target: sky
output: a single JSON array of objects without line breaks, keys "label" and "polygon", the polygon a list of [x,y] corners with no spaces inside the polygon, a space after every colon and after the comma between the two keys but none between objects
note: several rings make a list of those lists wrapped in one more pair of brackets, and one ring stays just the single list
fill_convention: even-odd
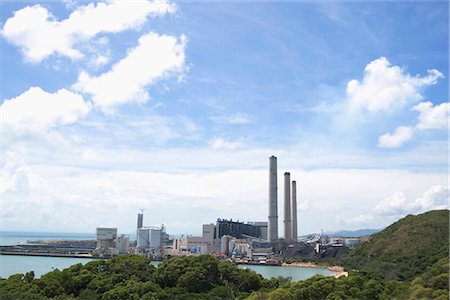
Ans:
[{"label": "sky", "polygon": [[274,154],[278,159],[278,210],[280,236],[282,232],[283,173],[289,170],[292,179],[297,181],[299,234],[346,229],[382,228],[404,216],[448,207],[449,33],[449,1],[362,1],[280,1],[102,1],[59,1],[4,1],[0,3],[1,95],[1,230],[68,232],[94,232],[96,227],[117,227],[120,233],[133,233],[136,226],[136,214],[144,208],[144,224],[151,226],[164,224],[169,234],[201,234],[201,224],[213,223],[219,218],[247,221],[267,221],[269,157]]}]

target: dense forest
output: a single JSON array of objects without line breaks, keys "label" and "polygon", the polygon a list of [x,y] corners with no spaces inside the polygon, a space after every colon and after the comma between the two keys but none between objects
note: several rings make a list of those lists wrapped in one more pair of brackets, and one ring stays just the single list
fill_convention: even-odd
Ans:
[{"label": "dense forest", "polygon": [[[166,260],[156,268],[144,257],[133,255],[118,256],[110,260],[99,260],[90,262],[85,265],[78,264],[64,270],[55,270],[44,275],[40,278],[34,278],[34,272],[13,275],[6,279],[0,280],[0,300],[30,299],[99,299],[103,300],[124,299],[299,299],[448,299],[449,295],[448,227],[448,211],[435,211],[417,216],[409,216],[397,222],[373,237],[369,242],[354,250],[341,260],[349,271],[349,276],[340,278],[316,276],[304,281],[292,282],[287,278],[264,279],[261,275],[249,270],[240,269],[230,262],[220,261],[208,255],[193,257],[178,257]],[[408,249],[401,249],[401,245],[411,247]]]}]

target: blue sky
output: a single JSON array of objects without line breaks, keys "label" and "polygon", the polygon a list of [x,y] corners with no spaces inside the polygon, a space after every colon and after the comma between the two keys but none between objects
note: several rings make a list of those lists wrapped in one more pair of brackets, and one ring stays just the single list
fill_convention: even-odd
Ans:
[{"label": "blue sky", "polygon": [[[448,3],[444,1],[426,2],[215,2],[155,2],[142,0],[132,2],[104,1],[1,2],[0,7],[2,78],[2,230],[92,231],[98,226],[117,226],[121,232],[133,232],[137,210],[145,207],[147,225],[165,224],[171,233],[199,233],[202,223],[214,222],[218,217],[258,221],[267,219],[268,157],[275,154],[279,160],[279,172],[289,171],[299,183],[299,233],[384,226],[404,215],[448,206],[447,155],[448,111]],[[279,175],[279,213],[281,217],[282,179]]]}]

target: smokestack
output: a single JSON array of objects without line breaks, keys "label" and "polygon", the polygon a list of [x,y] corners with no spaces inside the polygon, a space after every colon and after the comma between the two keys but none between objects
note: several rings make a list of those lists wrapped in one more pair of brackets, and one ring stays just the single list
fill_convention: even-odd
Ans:
[{"label": "smokestack", "polygon": [[291,210],[292,218],[292,239],[297,242],[298,241],[297,212],[297,196],[296,181],[292,181],[292,200],[291,204],[292,206]]},{"label": "smokestack", "polygon": [[143,227],[143,210],[141,210],[141,213],[138,213],[137,220],[137,225],[136,240],[137,240],[139,233],[139,229]]},{"label": "smokestack", "polygon": [[285,171],[284,176],[284,236],[286,241],[292,240],[292,231],[291,212],[291,198],[290,189],[291,185],[290,178],[290,173]]},{"label": "smokestack", "polygon": [[269,205],[268,228],[268,241],[274,241],[278,239],[278,223],[277,192],[277,159],[274,155],[269,158]]}]

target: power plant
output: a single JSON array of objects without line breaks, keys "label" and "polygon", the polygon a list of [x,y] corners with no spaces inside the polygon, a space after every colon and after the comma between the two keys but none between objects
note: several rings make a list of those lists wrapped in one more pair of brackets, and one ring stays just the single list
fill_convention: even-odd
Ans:
[{"label": "power plant", "polygon": [[269,160],[269,170],[268,217],[267,221],[251,221],[243,222],[217,218],[216,223],[202,224],[202,236],[183,235],[177,237],[167,235],[164,224],[159,227],[144,225],[144,208],[137,215],[136,240],[130,241],[130,237],[124,234],[118,235],[117,228],[101,227],[96,228],[96,245],[90,241],[43,241],[45,249],[40,246],[32,246],[15,249],[15,252],[27,253],[31,251],[44,252],[57,256],[96,257],[108,258],[117,255],[131,253],[142,255],[156,260],[174,256],[211,254],[223,259],[230,259],[237,263],[260,264],[272,264],[279,265],[282,261],[293,257],[312,258],[325,258],[338,257],[359,243],[362,239],[349,238],[337,236],[331,237],[321,234],[315,234],[299,238],[298,233],[297,202],[297,184],[295,180],[291,181],[291,172],[284,172],[283,205],[283,228],[284,236],[280,239],[278,229],[278,182],[277,157],[271,156]]},{"label": "power plant", "polygon": [[[296,181],[291,181],[291,176],[289,172],[284,172],[284,204],[283,209],[284,239],[287,241],[298,241],[297,209],[297,196]],[[278,240],[278,199],[277,176],[277,159],[274,155],[269,158],[269,205],[268,209],[269,213],[268,220],[268,236],[267,241],[272,242]]]}]

